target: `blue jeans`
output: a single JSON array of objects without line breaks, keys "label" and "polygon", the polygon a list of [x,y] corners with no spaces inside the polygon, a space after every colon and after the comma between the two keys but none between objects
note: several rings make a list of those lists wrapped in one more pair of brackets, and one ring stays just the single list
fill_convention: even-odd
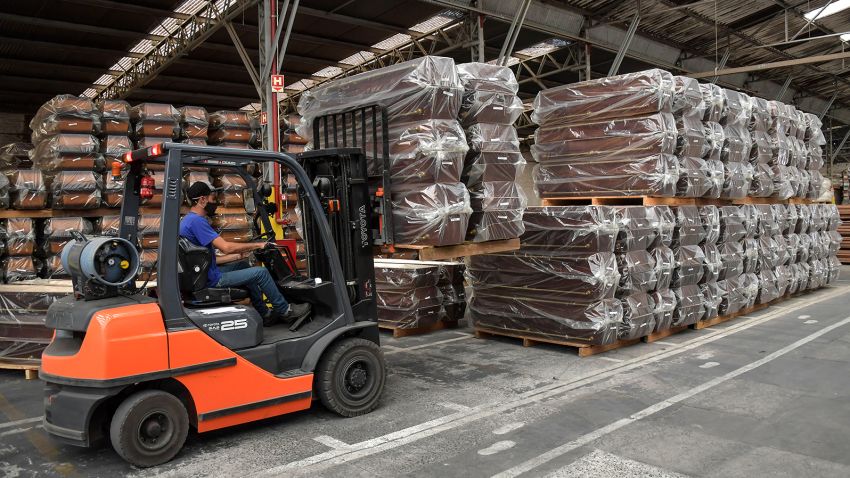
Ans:
[{"label": "blue jeans", "polygon": [[224,264],[219,267],[222,275],[216,287],[244,287],[248,290],[252,304],[261,316],[267,313],[268,309],[263,298],[264,293],[275,310],[284,315],[288,310],[289,305],[278,289],[267,269],[263,267],[249,267],[247,261],[238,261],[232,263]]}]

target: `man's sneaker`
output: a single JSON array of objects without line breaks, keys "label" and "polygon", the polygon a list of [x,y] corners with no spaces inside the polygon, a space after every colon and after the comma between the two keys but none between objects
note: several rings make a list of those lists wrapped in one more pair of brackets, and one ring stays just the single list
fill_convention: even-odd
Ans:
[{"label": "man's sneaker", "polygon": [[296,322],[301,319],[302,319],[310,314],[312,309],[311,304],[307,303],[302,304],[290,304],[287,313],[281,316],[282,320],[288,323],[292,322]]},{"label": "man's sneaker", "polygon": [[262,317],[264,327],[269,327],[274,325],[278,323],[280,319],[280,315],[281,315],[278,311],[274,310],[268,310]]}]

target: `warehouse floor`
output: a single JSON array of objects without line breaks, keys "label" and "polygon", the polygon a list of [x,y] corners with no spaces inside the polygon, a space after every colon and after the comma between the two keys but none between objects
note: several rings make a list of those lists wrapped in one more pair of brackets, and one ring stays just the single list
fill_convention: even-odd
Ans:
[{"label": "warehouse floor", "polygon": [[850,422],[850,319],[847,306],[850,289],[850,267],[844,267],[843,280],[833,286],[712,328],[685,332],[653,344],[642,344],[583,359],[555,345],[524,348],[512,340],[478,340],[464,329],[400,339],[383,337],[390,373],[382,406],[369,416],[343,420],[316,405],[310,411],[204,435],[191,435],[184,450],[173,462],[155,469],[136,470],[121,462],[111,450],[84,451],[52,443],[40,428],[41,386],[37,381],[23,381],[21,373],[0,373],[0,476],[291,476],[299,474],[315,476],[518,476],[684,476],[850,476],[850,442],[846,425]]}]

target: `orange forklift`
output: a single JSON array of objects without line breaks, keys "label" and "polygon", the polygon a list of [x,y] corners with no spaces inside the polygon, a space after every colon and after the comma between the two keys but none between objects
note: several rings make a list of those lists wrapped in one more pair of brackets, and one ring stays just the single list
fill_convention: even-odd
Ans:
[{"label": "orange forklift", "polygon": [[[117,453],[133,466],[148,467],[168,462],[181,450],[190,427],[205,432],[310,408],[315,397],[327,408],[347,418],[371,412],[378,404],[386,378],[385,360],[379,347],[372,251],[371,206],[367,182],[365,158],[361,149],[342,148],[313,151],[296,157],[280,153],[165,143],[128,153],[124,158],[126,173],[119,237],[78,237],[62,251],[62,263],[73,279],[74,294],[52,304],[45,322],[56,333],[43,355],[40,378],[46,382],[44,429],[59,441],[89,448],[108,440]],[[252,307],[235,303],[247,297],[246,290],[216,288],[206,282],[211,253],[178,237],[182,199],[181,180],[184,168],[224,168],[240,175],[246,181],[245,207],[254,219],[255,239],[267,239],[266,247],[255,252],[256,260],[267,268],[288,301],[312,303],[312,314],[304,322],[263,327],[262,319]],[[288,248],[280,245],[269,220],[276,206],[266,201],[271,191],[265,183],[257,186],[248,168],[272,162],[296,175],[304,236],[308,257],[307,271],[298,271]],[[147,168],[154,163],[165,167],[156,286],[147,294],[145,284],[137,287],[139,264],[137,228],[141,200],[152,195],[153,182]]]}]

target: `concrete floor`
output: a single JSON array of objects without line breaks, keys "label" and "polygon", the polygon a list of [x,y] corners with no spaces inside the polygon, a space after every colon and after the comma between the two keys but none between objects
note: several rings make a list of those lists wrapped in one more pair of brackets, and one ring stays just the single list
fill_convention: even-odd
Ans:
[{"label": "concrete floor", "polygon": [[670,476],[748,477],[763,476],[850,477],[850,310],[850,266],[839,284],[709,329],[680,333],[655,344],[641,344],[585,359],[557,346],[522,347],[514,340],[476,340],[464,329],[396,340],[384,335],[384,349],[391,369],[382,405],[372,415],[351,419],[339,418],[316,405],[309,411],[203,435],[190,435],[186,447],[172,463],[153,469],[139,470],[126,465],[109,449],[86,451],[54,444],[40,428],[41,384],[23,380],[20,373],[0,373],[0,475],[5,476],[346,476],[549,476],[553,477]]}]

